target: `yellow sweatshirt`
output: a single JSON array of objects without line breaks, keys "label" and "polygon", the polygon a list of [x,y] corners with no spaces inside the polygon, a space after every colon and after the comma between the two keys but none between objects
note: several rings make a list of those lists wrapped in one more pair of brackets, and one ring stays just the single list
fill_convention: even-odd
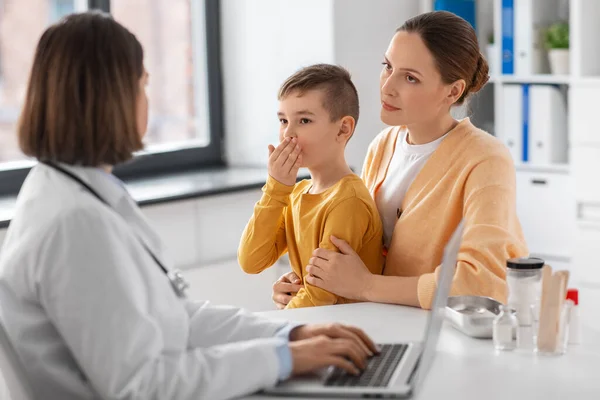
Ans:
[{"label": "yellow sweatshirt", "polygon": [[372,273],[381,274],[383,265],[382,244],[382,224],[375,203],[361,179],[353,174],[343,178],[333,186],[320,194],[308,194],[311,184],[310,180],[301,181],[294,186],[286,186],[269,177],[263,189],[263,195],[260,201],[255,205],[254,212],[243,233],[238,250],[238,260],[243,270],[248,273],[259,273],[274,264],[283,254],[288,253],[293,271],[302,279],[305,286],[290,302],[286,308],[294,308],[350,302],[324,290],[308,284],[305,280],[307,266],[314,250],[319,247],[336,250],[329,240],[331,235],[347,241],[358,254]]},{"label": "yellow sweatshirt", "polygon": [[[507,301],[506,270],[506,259],[527,256],[528,252],[520,224],[516,214],[516,181],[514,165],[509,153],[502,143],[492,136],[478,129],[466,117],[451,131],[426,163],[409,188],[400,206],[401,213],[395,225],[387,255],[383,274],[394,276],[420,276],[418,283],[418,297],[421,307],[430,309],[436,285],[436,278],[445,245],[461,219],[465,218],[465,229],[458,259],[451,295],[473,295],[488,296],[503,302]],[[400,130],[405,127],[393,127],[382,132],[370,146],[363,170],[363,179],[373,198],[385,178]]]}]

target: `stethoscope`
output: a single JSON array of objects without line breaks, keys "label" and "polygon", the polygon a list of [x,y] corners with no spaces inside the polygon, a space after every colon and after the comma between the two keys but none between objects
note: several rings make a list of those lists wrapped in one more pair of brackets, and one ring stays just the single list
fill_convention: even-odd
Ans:
[{"label": "stethoscope", "polygon": [[[180,271],[176,269],[168,270],[160,261],[148,247],[144,241],[137,237],[138,240],[142,245],[146,251],[165,274],[169,280],[173,289],[178,297],[182,298],[186,297],[185,292],[189,287],[189,283],[184,278]],[[103,198],[90,186],[80,178],[74,174],[58,165],[50,161],[39,161],[43,164],[61,173],[79,184],[101,202],[105,204],[108,208],[113,209],[107,201]]]}]

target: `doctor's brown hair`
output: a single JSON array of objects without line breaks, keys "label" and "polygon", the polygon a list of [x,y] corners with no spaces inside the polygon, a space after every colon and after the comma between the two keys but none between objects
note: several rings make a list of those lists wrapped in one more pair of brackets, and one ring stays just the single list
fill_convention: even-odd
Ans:
[{"label": "doctor's brown hair", "polygon": [[142,46],[133,34],[113,19],[109,14],[94,11],[85,13],[69,15],[46,30],[40,39],[35,54],[25,100],[18,126],[18,135],[20,148],[27,156],[74,165],[90,166],[113,165],[126,161],[132,157],[133,152],[143,148],[142,140],[137,126],[136,107],[139,91],[139,80],[144,72]]}]

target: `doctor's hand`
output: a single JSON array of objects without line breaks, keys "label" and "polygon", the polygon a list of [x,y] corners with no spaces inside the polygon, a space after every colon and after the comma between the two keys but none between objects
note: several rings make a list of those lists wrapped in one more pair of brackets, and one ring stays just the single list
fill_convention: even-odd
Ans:
[{"label": "doctor's hand", "polygon": [[303,340],[316,337],[323,336],[335,339],[347,339],[359,345],[362,350],[361,352],[371,356],[379,351],[377,347],[370,337],[365,332],[359,328],[351,326],[336,323],[330,324],[316,324],[302,325],[295,328],[290,332],[289,340],[294,341]]},{"label": "doctor's hand", "polygon": [[272,297],[273,301],[278,309],[284,309],[285,307],[297,293],[303,287],[302,282],[298,276],[292,271],[281,276],[273,285],[273,292]]},{"label": "doctor's hand", "polygon": [[[292,356],[293,364],[292,375],[300,375],[315,371],[319,369],[331,366],[338,367],[356,376],[367,367],[367,358],[376,352],[376,347],[368,337],[357,328],[352,328],[335,324],[333,325],[324,325],[304,326],[295,329],[305,328],[314,333],[320,330],[326,331],[331,329],[345,331],[341,336],[336,337],[323,334],[296,341],[291,341],[289,345]],[[360,331],[364,338],[356,332]],[[372,347],[375,351],[368,350]]]},{"label": "doctor's hand", "polygon": [[288,137],[275,148],[272,144],[268,146],[269,151],[268,170],[269,175],[276,180],[281,183],[288,186],[293,186],[296,182],[298,173],[302,160],[302,156],[300,147],[297,143],[297,139]]}]

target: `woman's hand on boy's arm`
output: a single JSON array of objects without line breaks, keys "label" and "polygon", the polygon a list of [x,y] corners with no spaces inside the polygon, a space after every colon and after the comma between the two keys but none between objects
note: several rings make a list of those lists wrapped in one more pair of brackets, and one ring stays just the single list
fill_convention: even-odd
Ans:
[{"label": "woman's hand on boy's arm", "polygon": [[296,139],[287,138],[275,148],[273,145],[269,145],[269,149],[268,172],[271,177],[284,185],[291,186],[295,185],[298,173],[302,160],[301,150]]},{"label": "woman's hand on boy's arm", "polygon": [[357,300],[364,300],[364,292],[371,279],[372,275],[359,254],[363,245],[363,239],[369,231],[373,218],[364,202],[357,198],[348,198],[339,203],[328,215],[318,249],[314,250],[307,267],[308,276],[305,277],[305,283],[342,297]]},{"label": "woman's hand on boy's arm", "polygon": [[331,237],[332,243],[339,249],[341,253],[325,249],[316,249],[307,268],[308,275],[305,279],[307,283],[317,286],[343,297],[351,298],[356,300],[405,305],[416,307],[420,307],[417,291],[419,276],[407,277],[375,275],[370,272],[357,254],[347,242],[335,237]]},{"label": "woman's hand on boy's arm", "polygon": [[321,288],[342,297],[363,301],[367,300],[366,296],[373,276],[352,246],[345,241],[332,236],[330,241],[335,247],[339,249],[339,252],[321,248],[315,250],[307,268],[308,276],[305,278],[307,283]]}]

